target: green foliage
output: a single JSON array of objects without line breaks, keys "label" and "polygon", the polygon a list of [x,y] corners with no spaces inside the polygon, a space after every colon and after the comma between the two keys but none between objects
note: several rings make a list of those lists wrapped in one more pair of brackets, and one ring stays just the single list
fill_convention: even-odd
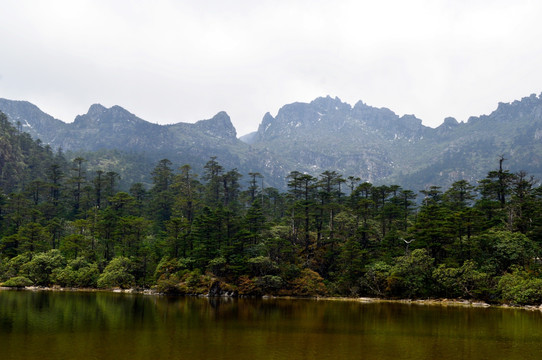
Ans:
[{"label": "green foliage", "polygon": [[418,248],[423,248],[428,249],[433,257],[439,260],[443,260],[447,256],[451,249],[455,235],[450,220],[450,211],[436,199],[439,195],[426,195],[426,205],[420,210],[412,231],[412,235],[415,239],[414,246]]},{"label": "green foliage", "polygon": [[54,270],[52,275],[56,284],[63,286],[69,287],[92,288],[97,286],[98,278],[100,274],[97,265],[89,262],[83,258],[80,257],[68,262],[66,267],[62,269],[59,268]]},{"label": "green foliage", "polygon": [[388,281],[392,270],[392,266],[382,261],[378,261],[367,266],[366,271],[362,279],[360,280],[363,287],[367,289],[368,293],[373,296],[381,297],[385,296],[389,294],[389,286]]},{"label": "green foliage", "polygon": [[250,266],[252,275],[260,276],[271,275],[277,273],[278,269],[277,265],[267,256],[259,256],[248,259],[248,263]]},{"label": "green foliage", "polygon": [[20,251],[39,252],[47,249],[48,245],[51,240],[51,234],[43,226],[38,223],[31,222],[20,227],[17,234],[17,239],[19,246]]},{"label": "green foliage", "polygon": [[190,258],[182,258],[178,259],[165,256],[160,261],[157,266],[153,277],[156,279],[156,288],[159,293],[176,294],[183,293],[180,286],[181,278],[187,273],[193,262]]},{"label": "green foliage", "polygon": [[[37,286],[98,287],[103,288],[154,287],[164,293],[217,295],[226,291],[243,295],[259,296],[264,294],[307,296],[336,295],[402,298],[449,297],[528,303],[539,301],[540,243],[542,228],[542,189],[523,173],[511,174],[502,169],[487,176],[476,189],[465,181],[456,181],[448,191],[432,186],[421,192],[425,197],[419,207],[415,207],[414,192],[395,185],[373,185],[353,177],[346,179],[334,171],[326,171],[316,177],[296,171],[289,173],[287,193],[264,187],[266,183],[259,173],[250,172],[246,191],[242,189],[241,174],[235,169],[225,170],[214,157],[208,162],[201,182],[188,165],[181,167],[178,174],[169,160],[161,160],[154,170],[152,187],[148,190],[141,184],[133,184],[129,193],[118,190],[118,175],[111,171],[89,172],[82,157],[74,159],[72,170],[63,166],[62,154],[57,154],[43,177],[26,183],[23,190],[0,195],[0,282],[24,277]],[[345,181],[350,189],[348,194],[343,193]]]},{"label": "green foliage", "polygon": [[207,268],[210,272],[218,276],[222,275],[225,273],[227,261],[224,257],[217,257],[209,261]]},{"label": "green foliage", "polygon": [[162,279],[166,279],[173,275],[175,275],[182,270],[186,269],[188,267],[184,264],[186,263],[186,259],[180,259],[172,258],[164,256],[160,261],[156,267],[154,274],[154,278],[157,280]]},{"label": "green foliage", "polygon": [[165,278],[161,278],[156,281],[156,291],[157,291],[162,294],[182,294],[182,291],[180,285],[180,279],[176,275],[172,275],[169,277]]},{"label": "green foliage", "polygon": [[407,298],[417,298],[427,296],[431,293],[431,284],[432,286],[431,276],[433,269],[434,260],[425,249],[416,249],[409,254],[395,259],[395,264],[392,266],[388,280],[391,296]]},{"label": "green foliage", "polygon": [[125,257],[116,257],[107,265],[103,272],[99,277],[97,281],[97,286],[100,288],[120,288],[125,289],[134,286],[135,282],[135,278],[131,273],[133,264],[131,260]]},{"label": "green foliage", "polygon": [[361,278],[367,251],[363,249],[361,244],[356,238],[348,238],[342,247],[338,257],[339,260],[336,266],[338,271],[338,284],[343,291],[343,292],[348,291],[353,295],[358,295],[359,278]]},{"label": "green foliage", "polygon": [[511,273],[506,273],[499,279],[498,288],[501,294],[501,299],[503,302],[521,305],[530,304],[538,304],[542,303],[542,279],[534,277],[525,271],[521,270],[519,267],[515,267]]},{"label": "green foliage", "polygon": [[50,147],[42,145],[41,141],[36,141],[31,138],[29,134],[21,132],[10,124],[7,117],[4,113],[0,112],[0,193],[9,194],[18,190],[22,190],[25,186],[36,180],[45,178],[47,168],[57,160],[52,152]]},{"label": "green foliage", "polygon": [[35,285],[42,286],[48,286],[54,283],[52,274],[56,270],[64,266],[65,264],[65,259],[59,250],[50,250],[47,252],[35,254],[30,261],[21,266],[20,273],[25,274]]},{"label": "green foliage", "polygon": [[18,276],[10,278],[8,280],[1,284],[1,286],[8,287],[21,288],[34,285],[34,284],[31,280],[26,277],[22,276]]},{"label": "green foliage", "polygon": [[[254,279],[254,283],[257,287],[260,292],[264,294],[277,294],[282,287],[284,283],[283,279],[279,276],[273,275],[263,275]],[[314,290],[309,288],[301,290],[304,292],[309,292]]]},{"label": "green foliage", "polygon": [[61,240],[61,243],[59,248],[64,255],[69,259],[73,259],[77,258],[79,254],[83,253],[85,250],[85,246],[87,242],[87,238],[83,235],[79,234],[72,234],[65,237]]},{"label": "green foliage", "polygon": [[500,274],[506,271],[513,265],[517,265],[526,266],[531,262],[537,252],[537,245],[525,235],[520,233],[514,233],[507,230],[491,229],[473,239],[474,243],[480,250],[478,262],[492,268],[496,274]]},{"label": "green foliage", "polygon": [[185,294],[207,294],[209,291],[214,280],[211,276],[201,274],[201,271],[197,270],[186,273],[181,279],[179,286],[178,286],[180,293]]},{"label": "green foliage", "polygon": [[24,264],[28,263],[32,259],[32,254],[28,253],[24,253],[14,257],[8,260],[5,265],[4,268],[5,273],[3,274],[2,279],[5,279],[18,276],[19,275]]},{"label": "green foliage", "polygon": [[444,296],[455,298],[460,297],[464,298],[487,299],[489,295],[491,283],[491,279],[489,275],[477,270],[475,262],[471,260],[467,260],[460,268],[447,267],[442,263],[434,270],[432,275],[436,283],[440,288]]}]

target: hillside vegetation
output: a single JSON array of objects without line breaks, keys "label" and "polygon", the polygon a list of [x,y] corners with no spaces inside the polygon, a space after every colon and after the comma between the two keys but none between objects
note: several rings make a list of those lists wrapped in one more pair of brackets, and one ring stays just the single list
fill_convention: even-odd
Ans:
[{"label": "hillside vegetation", "polygon": [[[242,174],[235,168],[225,168],[214,156],[208,159],[199,175],[188,164],[176,169],[168,158],[156,162],[150,174],[151,184],[149,189],[137,182],[130,184],[128,191],[119,191],[119,175],[113,171],[87,170],[87,160],[79,156],[68,164],[57,154],[14,129],[2,115],[2,191],[0,197],[0,280],[4,286],[22,287],[26,285],[113,288],[153,288],[166,293],[225,295],[329,295],[410,298],[449,297],[521,304],[542,303],[542,279],[539,259],[542,224],[542,189],[527,173],[507,171],[505,158],[491,165],[495,167],[476,183],[458,179],[448,188],[433,186],[420,192],[395,185],[375,185],[353,176],[346,176],[326,169],[316,176],[296,171],[288,173],[284,192],[262,184],[262,175],[255,172]],[[34,157],[41,158],[39,171],[32,165]],[[419,194],[421,206],[415,205]]]}]

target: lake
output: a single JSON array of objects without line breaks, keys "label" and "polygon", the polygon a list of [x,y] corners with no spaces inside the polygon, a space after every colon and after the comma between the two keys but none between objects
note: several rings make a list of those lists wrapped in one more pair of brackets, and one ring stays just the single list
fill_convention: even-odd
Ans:
[{"label": "lake", "polygon": [[0,290],[0,358],[5,360],[18,359],[117,359],[395,359],[542,359],[542,312],[516,309],[454,307],[388,303],[366,303],[341,301],[262,299],[217,299],[155,296],[98,292],[39,292]]}]

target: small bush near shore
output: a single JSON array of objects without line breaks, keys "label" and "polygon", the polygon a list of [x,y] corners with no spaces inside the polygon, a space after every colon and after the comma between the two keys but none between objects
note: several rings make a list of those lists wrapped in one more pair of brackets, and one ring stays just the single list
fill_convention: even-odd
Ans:
[{"label": "small bush near shore", "polygon": [[29,279],[27,277],[21,276],[17,276],[9,279],[2,284],[2,286],[8,287],[21,288],[28,286],[32,286],[33,282]]}]

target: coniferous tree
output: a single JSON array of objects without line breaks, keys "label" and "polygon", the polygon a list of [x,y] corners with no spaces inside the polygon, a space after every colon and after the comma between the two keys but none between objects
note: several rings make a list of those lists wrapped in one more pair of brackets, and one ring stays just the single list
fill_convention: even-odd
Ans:
[{"label": "coniferous tree", "polygon": [[86,160],[81,157],[76,157],[72,162],[72,176],[68,179],[71,187],[72,199],[72,216],[76,216],[79,215],[81,204],[82,189],[86,181],[86,173],[83,164]]},{"label": "coniferous tree", "polygon": [[204,167],[204,174],[203,178],[206,182],[206,204],[212,206],[216,206],[220,202],[222,194],[222,186],[221,182],[222,178],[223,168],[216,160],[216,156],[212,156],[209,160]]},{"label": "coniferous tree", "polygon": [[307,260],[309,260],[311,256],[311,251],[310,247],[311,243],[310,234],[311,209],[315,202],[316,178],[308,174],[292,173],[289,176],[291,180],[288,184],[293,201],[291,205],[294,216],[294,222],[296,215],[299,219],[303,230],[303,236],[302,241],[303,247],[303,251]]},{"label": "coniferous tree", "polygon": [[153,181],[153,186],[150,191],[150,197],[149,210],[151,215],[156,222],[157,229],[164,230],[164,223],[170,219],[172,213],[174,198],[171,187],[174,177],[171,160],[163,159],[158,162],[152,173]]}]

